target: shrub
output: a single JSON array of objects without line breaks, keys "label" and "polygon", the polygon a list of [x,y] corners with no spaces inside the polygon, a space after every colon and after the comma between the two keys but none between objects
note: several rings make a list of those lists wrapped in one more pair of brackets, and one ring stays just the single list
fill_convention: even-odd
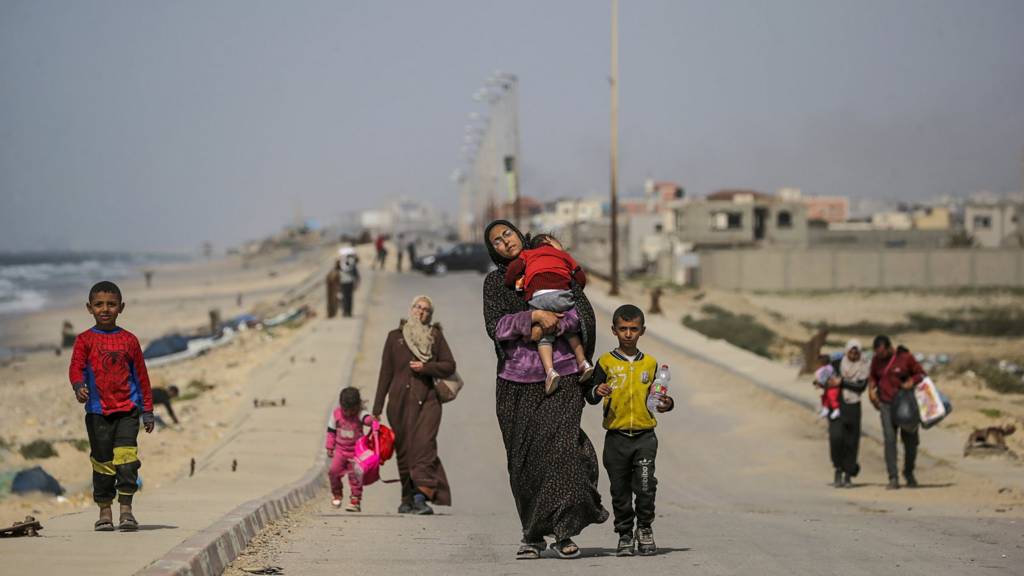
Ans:
[{"label": "shrub", "polygon": [[43,459],[57,456],[58,455],[51,442],[42,439],[38,439],[26,444],[22,445],[19,450],[20,454],[26,459]]},{"label": "shrub", "polygon": [[681,321],[684,325],[710,338],[725,340],[731,344],[767,358],[771,358],[770,349],[776,342],[777,336],[773,331],[756,321],[752,316],[745,314],[736,315],[731,312],[713,304],[707,304],[702,307],[702,311],[708,316],[704,318],[696,319],[688,315]]}]

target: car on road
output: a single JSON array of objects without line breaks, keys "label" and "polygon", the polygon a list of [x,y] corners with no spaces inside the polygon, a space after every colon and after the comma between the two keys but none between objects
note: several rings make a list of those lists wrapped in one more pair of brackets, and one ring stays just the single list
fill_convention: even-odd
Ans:
[{"label": "car on road", "polygon": [[418,258],[413,264],[413,269],[421,271],[429,275],[442,275],[450,271],[460,271],[471,270],[486,273],[494,268],[486,247],[479,243],[457,243],[434,254]]}]

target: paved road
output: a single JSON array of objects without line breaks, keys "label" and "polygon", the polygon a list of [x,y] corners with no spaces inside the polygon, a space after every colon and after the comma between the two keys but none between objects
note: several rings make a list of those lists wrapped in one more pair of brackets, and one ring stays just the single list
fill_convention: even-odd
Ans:
[{"label": "paved road", "polygon": [[[577,539],[585,557],[572,561],[538,560],[514,561],[520,531],[505,473],[504,455],[493,409],[494,355],[481,325],[480,275],[453,274],[443,278],[389,275],[378,276],[364,343],[353,378],[371,396],[385,332],[397,324],[415,293],[431,294],[467,385],[460,399],[446,407],[439,440],[441,455],[453,487],[454,506],[433,517],[397,516],[399,496],[396,485],[375,485],[366,490],[362,515],[334,511],[325,500],[314,505],[271,545],[270,561],[291,574],[377,573],[456,574],[596,573],[641,569],[650,574],[923,574],[1024,574],[1024,521],[1017,510],[1007,514],[979,513],[947,497],[956,488],[957,476],[940,463],[925,462],[918,475],[927,488],[916,491],[885,492],[879,447],[866,442],[859,486],[849,490],[833,490],[821,423],[806,412],[714,367],[686,357],[649,338],[640,347],[674,368],[677,409],[660,420],[658,515],[655,531],[661,552],[657,557],[624,559],[611,556],[616,540],[610,522],[589,528]],[[600,451],[603,440],[598,409],[591,408],[583,426]],[[599,351],[614,346],[609,331],[600,329]],[[602,474],[600,486],[609,508],[607,478]],[[599,316],[599,327],[611,324],[607,317]],[[390,463],[385,475],[397,474]]]}]

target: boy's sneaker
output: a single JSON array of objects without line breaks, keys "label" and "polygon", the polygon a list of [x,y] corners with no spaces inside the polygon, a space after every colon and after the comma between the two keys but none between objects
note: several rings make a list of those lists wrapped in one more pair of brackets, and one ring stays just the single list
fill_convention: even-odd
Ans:
[{"label": "boy's sneaker", "polygon": [[835,420],[839,418],[840,416],[840,411],[837,407],[837,409],[832,410],[830,414],[829,415],[829,419],[831,420]]},{"label": "boy's sneaker", "polygon": [[616,556],[621,557],[633,556],[635,549],[635,541],[632,532],[620,533],[616,552]]},{"label": "boy's sneaker", "polygon": [[334,508],[340,508],[342,504],[342,502],[341,498],[335,497],[331,499],[331,503]]},{"label": "boy's sneaker", "polygon": [[555,370],[551,370],[548,374],[545,381],[545,394],[550,396],[552,394],[557,390],[560,380],[560,376]]},{"label": "boy's sneaker", "polygon": [[361,512],[361,499],[354,497],[352,497],[349,502],[349,503],[345,508],[346,511],[351,512]]},{"label": "boy's sneaker", "polygon": [[652,555],[656,553],[657,549],[653,534],[653,529],[650,527],[642,527],[637,529],[636,537],[638,544],[637,548],[640,555]]},{"label": "boy's sneaker", "polygon": [[826,407],[822,407],[818,414],[819,419],[820,418],[827,418],[829,415],[829,409]]},{"label": "boy's sneaker", "polygon": [[580,365],[581,373],[579,380],[579,382],[583,383],[589,381],[592,377],[595,369],[593,365],[588,361],[584,361],[583,365]]}]

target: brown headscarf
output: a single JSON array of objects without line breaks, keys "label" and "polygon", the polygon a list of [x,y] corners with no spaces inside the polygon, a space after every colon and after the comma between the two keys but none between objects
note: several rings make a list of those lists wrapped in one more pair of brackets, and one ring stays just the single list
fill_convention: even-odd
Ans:
[{"label": "brown headscarf", "polygon": [[434,335],[431,322],[433,317],[434,307],[432,300],[423,294],[414,298],[410,307],[415,306],[419,301],[424,301],[432,308],[425,323],[411,313],[411,309],[409,316],[402,326],[402,332],[406,345],[416,358],[423,362],[429,361],[432,355],[434,340]]}]

